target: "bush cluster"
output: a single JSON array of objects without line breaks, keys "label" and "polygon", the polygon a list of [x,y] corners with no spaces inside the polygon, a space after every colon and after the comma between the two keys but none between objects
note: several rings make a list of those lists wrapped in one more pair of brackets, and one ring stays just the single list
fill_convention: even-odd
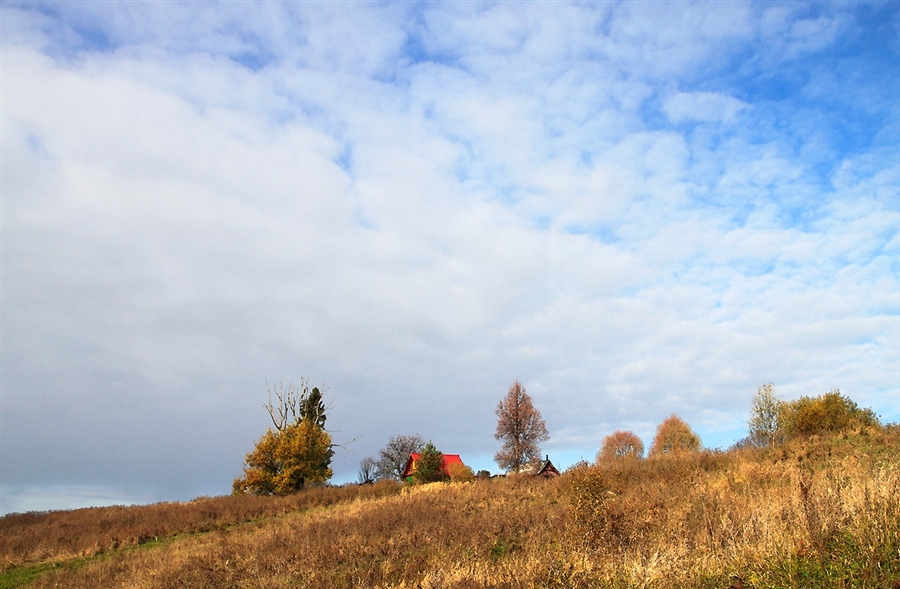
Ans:
[{"label": "bush cluster", "polygon": [[782,410],[781,421],[785,434],[789,436],[809,436],[819,434],[840,432],[855,428],[875,426],[880,424],[872,409],[860,409],[855,402],[836,389],[819,397],[803,397],[785,404]]}]

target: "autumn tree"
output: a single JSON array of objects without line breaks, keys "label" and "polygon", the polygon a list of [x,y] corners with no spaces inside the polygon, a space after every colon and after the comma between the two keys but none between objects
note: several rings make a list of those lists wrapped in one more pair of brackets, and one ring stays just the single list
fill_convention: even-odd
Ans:
[{"label": "autumn tree", "polygon": [[773,447],[783,435],[783,412],[786,404],[776,396],[773,384],[769,383],[759,386],[753,400],[750,417],[748,421],[748,430],[749,442],[758,447],[768,446]]},{"label": "autumn tree", "polygon": [[377,478],[388,478],[401,479],[408,459],[411,453],[418,452],[425,446],[425,440],[418,433],[411,435],[399,435],[391,437],[386,446],[379,451],[379,457],[377,461]]},{"label": "autumn tree", "polygon": [[503,442],[501,450],[495,456],[495,460],[500,467],[512,472],[517,472],[524,466],[541,458],[539,443],[550,438],[540,413],[533,405],[530,397],[519,381],[515,381],[504,398],[499,402],[496,412],[498,423],[494,438]]},{"label": "autumn tree", "polygon": [[412,476],[416,483],[426,483],[442,481],[450,477],[443,471],[443,457],[441,452],[429,441],[422,450],[416,464],[416,469]]},{"label": "autumn tree", "polygon": [[447,466],[447,473],[450,479],[455,482],[466,481],[475,481],[475,472],[468,466],[461,463],[453,463]]},{"label": "autumn tree", "polygon": [[253,451],[246,455],[244,473],[233,482],[233,490],[234,494],[247,493],[258,495],[280,495],[289,494],[302,489],[309,483],[324,483],[333,475],[330,464],[333,453],[331,436],[312,420],[303,420],[299,424],[288,426],[278,432],[268,429],[259,441]]},{"label": "autumn tree", "polygon": [[243,475],[234,480],[232,492],[262,495],[294,493],[310,483],[324,483],[333,475],[330,465],[334,452],[331,436],[324,429],[325,409],[319,389],[308,387],[308,381],[304,379],[298,387],[290,384],[287,388],[280,384],[274,389],[277,403],[273,403],[269,390],[269,402],[265,406],[276,429],[269,428],[256,444],[253,451],[246,455]]},{"label": "autumn tree", "polygon": [[844,431],[853,427],[878,425],[879,421],[871,409],[860,409],[854,401],[841,394],[840,390],[834,389],[828,393],[816,398],[803,397],[791,402],[787,403],[783,410],[783,420],[785,433],[790,436],[807,436],[815,434],[830,433]]},{"label": "autumn tree", "polygon": [[611,461],[617,459],[631,458],[642,459],[644,452],[644,447],[643,443],[637,435],[630,431],[619,431],[618,430],[604,438],[601,448],[596,457],[597,463]]},{"label": "autumn tree", "polygon": [[690,452],[699,450],[701,445],[700,437],[681,419],[673,413],[661,423],[658,427],[649,452],[649,457],[655,457],[683,452]]}]

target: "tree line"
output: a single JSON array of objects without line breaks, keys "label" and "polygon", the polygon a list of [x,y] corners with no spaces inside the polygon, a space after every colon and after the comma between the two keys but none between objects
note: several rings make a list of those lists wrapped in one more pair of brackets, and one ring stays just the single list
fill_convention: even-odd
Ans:
[{"label": "tree line", "polygon": [[[323,484],[332,477],[331,462],[336,446],[325,428],[326,411],[321,388],[310,386],[304,377],[297,386],[280,384],[269,390],[268,402],[264,406],[273,423],[246,457],[243,472],[233,483],[233,492],[262,495],[294,493],[308,484]],[[779,399],[770,383],[759,387],[753,399],[746,437],[735,444],[734,448],[773,447],[791,438],[842,431],[880,424],[872,409],[862,409],[836,389],[818,397],[803,397],[790,402]],[[540,460],[540,443],[549,439],[545,421],[520,382],[516,380],[496,407],[497,425],[494,436],[501,444],[494,461],[508,473],[517,473]],[[411,454],[418,455],[413,481],[421,483],[451,479],[466,480],[476,477],[471,469],[463,464],[444,465],[441,451],[417,434],[392,436],[375,457],[366,457],[359,464],[358,477],[359,483],[370,483],[383,479],[400,480]],[[650,459],[702,450],[701,439],[684,420],[673,413],[659,425],[648,452]],[[596,459],[598,463],[623,459],[643,459],[645,448],[641,439],[631,431],[617,430],[604,438]],[[483,470],[479,476],[490,474]]]},{"label": "tree line", "polygon": [[817,397],[802,397],[790,402],[780,399],[776,394],[772,383],[760,385],[754,398],[748,423],[748,436],[737,444],[742,446],[773,447],[791,438],[841,432],[856,428],[881,425],[872,409],[859,407],[856,403],[836,389]]},{"label": "tree line", "polygon": [[[857,428],[881,425],[873,410],[859,408],[856,403],[836,389],[817,397],[801,397],[793,401],[784,401],[777,396],[772,382],[758,387],[753,399],[747,424],[748,435],[734,444],[732,449],[774,447],[790,439],[842,432]],[[681,418],[673,414],[659,425],[648,453],[649,459],[675,453],[699,451],[702,447],[700,438]],[[628,458],[641,459],[644,455],[644,443],[632,431],[616,431],[604,438],[601,448],[596,457],[597,462]]]},{"label": "tree line", "polygon": [[[309,379],[303,378],[298,386],[280,384],[269,391],[268,401],[264,406],[275,428],[269,428],[246,456],[243,472],[233,483],[232,489],[234,494],[247,493],[259,495],[286,494],[298,491],[308,484],[322,484],[333,475],[330,465],[336,446],[325,428],[326,410],[320,388],[309,386]],[[500,467],[514,473],[540,458],[539,443],[550,439],[545,422],[521,383],[516,380],[495,411],[498,419],[495,437],[503,445],[494,458]],[[361,461],[358,474],[360,482],[367,483],[382,479],[401,479],[411,453],[419,456],[413,477],[416,482],[428,482],[452,479],[469,479],[475,476],[471,469],[463,464],[444,465],[442,454],[431,441],[426,442],[420,434],[392,436],[376,457],[367,457]]]}]

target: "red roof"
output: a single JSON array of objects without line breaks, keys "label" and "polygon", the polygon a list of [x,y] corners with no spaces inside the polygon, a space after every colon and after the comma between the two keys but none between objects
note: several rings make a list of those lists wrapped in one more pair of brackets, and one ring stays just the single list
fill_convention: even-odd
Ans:
[{"label": "red roof", "polygon": [[[401,478],[405,479],[415,473],[418,461],[421,457],[421,453],[414,452],[410,454],[409,460],[408,459]],[[444,474],[449,476],[449,466],[453,464],[464,464],[459,455],[449,454],[442,454],[442,460],[441,469]]]}]

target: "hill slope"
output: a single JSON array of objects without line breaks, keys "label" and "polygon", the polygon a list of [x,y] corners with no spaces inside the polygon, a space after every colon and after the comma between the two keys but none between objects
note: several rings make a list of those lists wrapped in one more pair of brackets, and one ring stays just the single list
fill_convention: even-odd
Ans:
[{"label": "hill slope", "polygon": [[526,478],[406,487],[392,483],[335,489],[316,489],[285,498],[222,497],[177,504],[15,515],[0,519],[1,586],[194,588],[205,587],[709,587],[822,587],[889,588],[900,576],[900,434],[895,426],[827,439],[798,442],[773,450],[694,454],[657,460],[617,462],[607,466],[574,468],[555,481]]}]

